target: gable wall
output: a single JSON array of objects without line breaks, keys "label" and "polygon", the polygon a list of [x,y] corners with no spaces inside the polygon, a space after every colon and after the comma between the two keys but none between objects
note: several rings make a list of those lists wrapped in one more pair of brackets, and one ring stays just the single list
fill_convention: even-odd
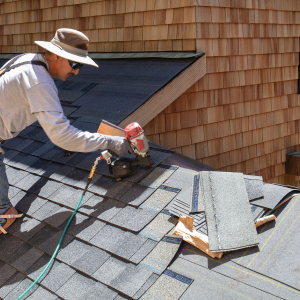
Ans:
[{"label": "gable wall", "polygon": [[171,148],[220,170],[260,175],[268,182],[299,185],[299,177],[285,175],[286,152],[300,151],[299,142],[299,133],[300,99],[297,93],[299,54],[300,18],[300,1],[264,0],[236,1],[220,0],[218,1],[198,1],[201,6],[197,7],[196,50],[207,52],[207,74],[148,124],[145,129],[148,138],[166,147]]}]

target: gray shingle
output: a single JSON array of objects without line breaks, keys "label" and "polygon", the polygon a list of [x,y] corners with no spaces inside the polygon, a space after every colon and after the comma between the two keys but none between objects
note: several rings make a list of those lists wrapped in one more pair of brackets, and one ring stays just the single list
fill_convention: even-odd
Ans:
[{"label": "gray shingle", "polygon": [[[80,200],[82,195],[82,190],[71,187],[66,185],[62,185],[58,190],[48,198],[54,202],[59,203],[65,206],[72,207],[70,208],[75,208]],[[92,194],[87,192],[82,200],[81,205],[88,201]]]},{"label": "gray shingle", "polygon": [[125,207],[125,204],[115,200],[101,197],[99,196],[94,195],[86,202],[84,204],[79,210],[82,212],[86,213],[105,221],[109,221],[112,218],[124,207]]},{"label": "gray shingle", "polygon": [[110,284],[114,279],[118,277],[118,275],[122,273],[130,263],[125,262],[120,260],[113,257],[112,257],[106,261],[92,276],[97,279],[101,282],[105,283],[106,285],[110,285]]},{"label": "gray shingle", "polygon": [[97,282],[94,280],[84,275],[77,272],[57,291],[57,294],[67,300],[70,300],[83,299],[82,296],[88,291],[93,289]]},{"label": "gray shingle", "polygon": [[121,257],[128,259],[132,256],[144,245],[147,240],[148,239],[138,234],[134,234],[128,231],[127,230],[124,234],[122,239],[120,239],[118,245],[115,245],[115,246],[112,252]]},{"label": "gray shingle", "polygon": [[90,247],[87,252],[86,252],[74,262],[72,262],[72,266],[77,269],[89,275],[90,275],[96,272],[111,256],[106,252],[96,247]]},{"label": "gray shingle", "polygon": [[148,186],[155,188],[159,187],[163,182],[164,182],[175,172],[176,168],[172,167],[168,167],[158,166],[148,175],[140,182],[140,184]]},{"label": "gray shingle", "polygon": [[[20,280],[19,284],[12,289],[9,293],[4,299],[7,300],[14,300],[18,297],[29,288],[32,283],[32,282],[30,279],[26,278],[25,277],[22,281]],[[39,286],[35,286],[29,291],[28,292],[26,296],[28,296],[27,297],[31,295],[38,287]]]},{"label": "gray shingle", "polygon": [[158,212],[152,210],[146,209],[137,208],[129,206],[126,206],[116,215],[110,220],[110,222],[119,226],[136,232],[139,231],[147,225],[158,213]]},{"label": "gray shingle", "polygon": [[48,201],[48,202],[33,214],[33,217],[39,220],[51,225],[55,227],[59,227],[64,221],[69,219],[72,214],[72,211],[66,208],[60,206],[50,201]]},{"label": "gray shingle", "polygon": [[140,289],[133,297],[133,299],[137,299],[136,300],[141,298],[144,293],[155,283],[159,276],[157,274],[153,273],[148,279],[145,283]]},{"label": "gray shingle", "polygon": [[91,249],[91,246],[87,244],[76,239],[73,239],[69,244],[58,252],[57,258],[68,264],[71,264],[81,257]]},{"label": "gray shingle", "polygon": [[229,251],[231,250],[250,247],[259,243],[256,229],[254,225],[253,218],[244,180],[243,174],[238,173],[204,171],[200,173],[200,183],[204,200],[205,210],[205,214],[208,228],[209,240],[209,250],[216,252]]},{"label": "gray shingle", "polygon": [[40,180],[33,186],[29,189],[30,192],[45,198],[48,198],[62,186],[62,184],[58,182],[51,180],[50,180],[47,178],[40,178]]},{"label": "gray shingle", "polygon": [[129,258],[131,262],[137,264],[141,261],[152,251],[155,246],[156,248],[157,242],[150,239],[147,239],[145,243]]},{"label": "gray shingle", "polygon": [[10,277],[5,284],[1,287],[0,288],[0,299],[2,299],[7,296],[15,289],[17,289],[18,286],[23,279],[24,281],[25,275],[21,274],[23,273],[17,272],[14,276]]},{"label": "gray shingle", "polygon": [[73,171],[64,178],[62,180],[63,183],[66,184],[74,186],[76,186],[77,183],[88,175],[89,175],[89,172],[84,170],[76,169],[73,170]]},{"label": "gray shingle", "polygon": [[58,164],[53,163],[53,164],[49,166],[49,170],[47,167],[45,174],[43,174],[43,176],[48,177],[55,180],[60,181],[72,172],[73,172],[74,168],[66,165],[64,165],[57,163]]},{"label": "gray shingle", "polygon": [[97,282],[91,289],[84,294],[82,295],[82,299],[89,300],[93,300],[99,298],[100,294],[101,296],[101,298],[107,300],[113,300],[116,298],[117,294],[117,292],[109,288],[103,284],[99,282]]},{"label": "gray shingle", "polygon": [[105,196],[108,191],[111,187],[113,187],[116,182],[115,179],[105,176],[101,176],[88,190],[99,195]]},{"label": "gray shingle", "polygon": [[41,179],[39,176],[29,173],[24,178],[14,185],[24,190],[28,190]]},{"label": "gray shingle", "polygon": [[152,271],[145,267],[141,265],[136,265],[131,264],[127,265],[126,269],[110,282],[110,286],[111,286],[121,292],[131,297],[138,292],[138,291],[147,281],[152,274]]},{"label": "gray shingle", "polygon": [[7,178],[8,178],[8,182],[12,185],[14,185],[20,181],[26,176],[29,174],[28,172],[21,170],[16,169],[12,167],[10,167],[10,168],[6,170]]},{"label": "gray shingle", "polygon": [[[156,281],[147,291],[142,297],[142,299],[148,300],[157,299],[170,299],[175,300],[179,299],[188,287],[188,284],[186,284],[171,277],[164,274],[162,274]],[[199,296],[198,294],[197,297]]]},{"label": "gray shingle", "polygon": [[43,285],[52,291],[55,292],[61,287],[74,275],[76,271],[74,269],[67,265],[63,263],[59,263],[56,259],[53,265],[47,275],[47,276],[43,277],[43,279],[41,282]]},{"label": "gray shingle", "polygon": [[10,199],[17,195],[21,190],[20,189],[10,185],[9,188],[8,194],[8,198]]},{"label": "gray shingle", "polygon": [[147,237],[156,241],[158,241],[173,228],[175,227],[175,226],[178,222],[178,218],[172,217],[168,215],[163,213],[159,213],[153,220],[139,233]]},{"label": "gray shingle", "polygon": [[56,295],[51,293],[47,290],[39,286],[34,292],[34,293],[30,295],[30,300],[42,300],[40,299],[47,300],[57,300],[59,299]]},{"label": "gray shingle", "polygon": [[[25,271],[25,274],[30,278],[35,280],[42,272],[46,266],[49,262],[51,258],[49,254],[44,253],[32,266]],[[50,267],[42,278],[42,279],[46,277],[49,272],[54,269],[53,265],[55,264],[53,262]]]},{"label": "gray shingle", "polygon": [[156,190],[151,188],[137,184],[134,184],[119,200],[125,203],[127,203],[134,206],[138,206],[144,202],[144,201]]},{"label": "gray shingle", "polygon": [[90,244],[91,243],[103,249],[113,253],[114,251],[118,250],[119,247],[121,242],[123,242],[124,236],[126,232],[127,231],[125,231],[121,229],[110,225],[106,225],[103,229],[90,240]]},{"label": "gray shingle", "polygon": [[123,180],[118,182],[117,182],[107,191],[106,196],[112,198],[116,199],[120,199],[124,193],[125,194],[132,186],[134,184],[130,182],[125,180]]},{"label": "gray shingle", "polygon": [[48,201],[46,200],[41,198],[36,195],[22,191],[20,191],[11,201],[17,210],[23,213],[28,213],[26,214],[31,215]]},{"label": "gray shingle", "polygon": [[[84,214],[77,213],[72,220],[68,228],[68,233],[73,235],[83,240],[88,241],[93,237],[104,227],[106,223],[103,222],[96,219],[95,218],[83,215]],[[59,227],[60,229],[64,229],[69,219],[66,219]]]},{"label": "gray shingle", "polygon": [[157,274],[162,274],[165,269],[166,269],[178,250],[182,240],[182,237],[176,236],[165,235],[164,237],[150,253],[151,254],[147,255],[141,263],[144,266],[148,268]]}]

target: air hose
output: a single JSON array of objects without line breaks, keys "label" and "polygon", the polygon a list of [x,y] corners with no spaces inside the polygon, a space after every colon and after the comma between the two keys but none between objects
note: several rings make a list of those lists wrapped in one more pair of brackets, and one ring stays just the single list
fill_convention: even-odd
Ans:
[{"label": "air hose", "polygon": [[18,297],[17,300],[18,300],[24,297],[35,285],[45,273],[55,258],[59,250],[64,237],[67,230],[81,203],[87,190],[90,183],[94,175],[95,171],[100,159],[100,157],[98,157],[95,161],[88,178],[86,186],[79,201],[64,230],[61,237],[59,242],[49,262],[45,268],[39,276],[31,285],[27,290],[23,292],[23,294]]}]

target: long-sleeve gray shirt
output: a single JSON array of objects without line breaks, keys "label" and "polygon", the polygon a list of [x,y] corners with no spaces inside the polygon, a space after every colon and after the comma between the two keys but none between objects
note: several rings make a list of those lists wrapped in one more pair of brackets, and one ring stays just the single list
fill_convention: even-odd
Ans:
[{"label": "long-sleeve gray shirt", "polygon": [[[65,116],[58,97],[58,91],[56,86],[48,71],[42,66],[27,64],[11,70],[0,77],[0,138],[6,140],[12,138],[29,125],[38,120],[44,130],[51,141],[58,146],[67,150],[79,152],[89,152],[107,148],[107,136],[96,133],[84,132],[71,125],[69,121]],[[41,54],[26,54],[18,59],[15,64],[26,61],[37,60],[43,61],[49,68],[48,64]],[[1,148],[0,152],[3,152]]]}]

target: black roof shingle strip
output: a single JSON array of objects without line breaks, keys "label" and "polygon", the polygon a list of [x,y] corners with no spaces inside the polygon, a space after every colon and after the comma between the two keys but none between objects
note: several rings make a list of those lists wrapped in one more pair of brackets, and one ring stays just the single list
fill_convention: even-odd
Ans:
[{"label": "black roof shingle strip", "polygon": [[34,141],[30,139],[26,138],[23,138],[18,136],[5,142],[5,147],[11,149],[19,151],[21,151],[32,144]]},{"label": "black roof shingle strip", "polygon": [[19,151],[14,150],[6,148],[5,147],[5,146],[0,147],[5,151],[3,162],[6,164],[8,164],[11,159],[20,153]]},{"label": "black roof shingle strip", "polygon": [[33,173],[39,175],[43,175],[45,173],[45,169],[53,162],[47,160],[41,159],[40,158],[30,166],[27,170],[28,172]]}]

